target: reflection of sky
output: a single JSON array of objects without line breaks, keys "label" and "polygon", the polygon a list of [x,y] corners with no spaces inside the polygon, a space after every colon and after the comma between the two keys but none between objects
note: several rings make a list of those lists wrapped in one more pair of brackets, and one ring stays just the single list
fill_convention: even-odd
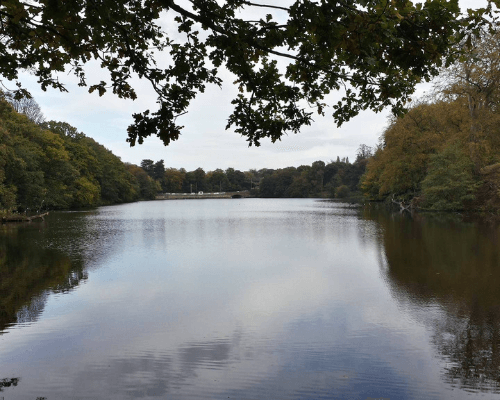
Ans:
[{"label": "reflection of sky", "polygon": [[71,293],[50,296],[38,321],[13,328],[0,338],[0,378],[22,377],[19,386],[5,390],[8,399],[46,397],[50,400],[68,398],[220,398],[343,398],[456,398],[465,393],[448,390],[440,380],[440,366],[429,343],[430,333],[395,302],[380,274],[376,224],[358,219],[355,210],[309,200],[247,200],[222,200],[153,202],[102,208],[98,214],[86,216],[88,232],[84,237],[107,250],[104,257],[88,257],[88,266],[92,267],[87,283]]}]

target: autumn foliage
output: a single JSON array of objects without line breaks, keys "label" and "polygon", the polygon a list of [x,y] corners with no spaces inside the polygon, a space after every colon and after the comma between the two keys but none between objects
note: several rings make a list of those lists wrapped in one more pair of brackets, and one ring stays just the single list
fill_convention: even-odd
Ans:
[{"label": "autumn foliage", "polygon": [[484,209],[497,209],[500,204],[500,181],[498,172],[500,165],[500,47],[498,33],[488,32],[463,45],[469,47],[466,56],[442,73],[440,80],[436,84],[436,91],[433,100],[415,105],[404,117],[394,119],[381,137],[380,145],[369,162],[361,184],[367,197],[374,199],[394,198],[404,201],[411,201],[420,207],[443,210]]}]

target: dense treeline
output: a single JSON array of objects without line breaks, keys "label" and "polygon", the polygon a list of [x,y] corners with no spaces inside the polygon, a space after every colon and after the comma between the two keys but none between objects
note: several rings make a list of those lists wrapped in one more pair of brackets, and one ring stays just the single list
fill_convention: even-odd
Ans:
[{"label": "dense treeline", "polygon": [[176,193],[209,192],[219,192],[251,190],[253,195],[264,197],[346,197],[359,193],[358,183],[370,154],[369,147],[362,146],[355,162],[351,164],[347,158],[326,164],[322,161],[316,161],[310,166],[291,167],[277,170],[269,169],[242,171],[231,168],[205,172],[201,167],[191,172],[184,169],[165,168],[164,161],[143,160],[140,166],[124,163],[103,146],[65,122],[45,121],[37,103],[31,99],[17,102],[0,94],[0,211],[26,211],[35,212],[40,210],[77,208],[136,201],[140,199],[154,199],[158,192]]},{"label": "dense treeline", "polygon": [[76,208],[133,201],[143,198],[153,198],[156,192],[145,189],[149,186],[155,187],[154,181],[140,168],[122,163],[120,159],[104,147],[66,123],[53,121],[47,122],[40,121],[34,122],[27,115],[16,112],[10,103],[2,96],[0,100],[0,210],[9,211],[17,210],[24,211],[30,210]]},{"label": "dense treeline", "polygon": [[416,105],[402,118],[394,119],[382,136],[380,145],[368,163],[366,173],[362,180],[362,187],[367,196],[373,199],[389,198],[410,203],[414,206],[439,210],[498,210],[500,205],[500,36],[484,31],[482,38],[473,38],[463,45],[469,48],[469,56],[442,72],[433,101]]},{"label": "dense treeline", "polygon": [[355,162],[350,164],[348,158],[340,160],[337,156],[337,161],[326,164],[322,161],[316,161],[310,166],[301,166],[297,168],[291,167],[272,171],[264,176],[260,184],[260,190],[259,192],[261,197],[328,197],[345,198],[354,196],[359,194],[359,190],[358,186],[360,177],[363,175],[368,155],[366,146],[362,146],[363,151],[358,152],[358,156]]},{"label": "dense treeline", "polygon": [[253,169],[244,172],[231,168],[206,172],[201,168],[189,172],[184,169],[165,168],[163,159],[157,162],[149,159],[141,161],[141,168],[156,182],[158,189],[166,193],[221,192],[250,190],[254,196],[279,198],[284,197],[332,197],[343,198],[361,195],[358,182],[365,171],[366,164],[371,154],[371,149],[363,144],[359,149],[356,161],[351,164],[347,157],[341,160],[337,156],[337,161],[326,164],[322,161],[316,161],[310,166],[304,165],[297,168],[291,167],[280,169]]},{"label": "dense treeline", "polygon": [[155,162],[149,159],[141,161],[141,168],[156,182],[158,191],[169,193],[184,193],[211,192],[221,192],[247,190],[253,189],[258,181],[258,172],[254,170],[244,172],[230,168],[225,170],[219,169],[212,171],[205,172],[201,167],[193,171],[187,171],[183,168],[178,169],[172,168],[165,168],[164,161],[162,160]]}]

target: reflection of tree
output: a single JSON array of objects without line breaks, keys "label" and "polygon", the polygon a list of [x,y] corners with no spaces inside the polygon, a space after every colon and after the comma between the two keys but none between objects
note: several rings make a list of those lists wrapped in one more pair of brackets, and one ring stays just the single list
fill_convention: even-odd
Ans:
[{"label": "reflection of tree", "polygon": [[31,299],[29,303],[21,307],[16,313],[16,323],[27,323],[36,321],[44,309],[47,299],[48,295],[48,291],[46,291]]},{"label": "reflection of tree", "polygon": [[7,387],[16,386],[17,386],[18,382],[19,382],[20,378],[3,378],[5,379],[0,379],[0,392],[2,392],[3,388]]},{"label": "reflection of tree", "polygon": [[[389,214],[367,210],[364,217],[378,221],[383,231],[382,239],[388,266],[385,271],[394,296],[401,303],[411,303],[413,312],[418,314],[424,322],[432,327],[434,343],[447,363],[445,378],[447,382],[469,390],[500,391],[500,274],[499,229],[491,224],[479,223],[465,223],[453,216],[427,216],[417,215],[412,218],[399,214]],[[443,311],[444,318],[430,318],[426,306],[437,303]]]},{"label": "reflection of tree", "polygon": [[[102,219],[92,218],[93,211],[71,213],[52,213],[44,223],[35,223],[28,225],[0,225],[0,334],[9,324],[34,321],[43,310],[46,296],[52,292],[64,293],[72,290],[87,278],[87,270],[94,265],[99,265],[99,261],[108,254],[108,249],[120,242],[116,238],[117,233],[123,230],[119,223],[112,224]],[[108,239],[112,236],[114,240]]]},{"label": "reflection of tree", "polygon": [[440,351],[451,363],[446,372],[446,380],[450,383],[459,385],[464,388],[500,391],[500,363],[499,348],[500,342],[499,327],[500,316],[497,309],[496,313],[492,312],[484,313],[480,306],[472,304],[469,318],[461,318],[454,324],[447,324],[435,332],[434,341]]},{"label": "reflection of tree", "polygon": [[30,235],[30,231],[20,228],[4,227],[0,232],[0,332],[14,323],[34,321],[43,310],[47,295],[51,291],[66,291],[78,285],[81,280],[86,278],[86,274],[81,266],[76,265],[67,257],[55,250],[45,249],[37,245]]}]

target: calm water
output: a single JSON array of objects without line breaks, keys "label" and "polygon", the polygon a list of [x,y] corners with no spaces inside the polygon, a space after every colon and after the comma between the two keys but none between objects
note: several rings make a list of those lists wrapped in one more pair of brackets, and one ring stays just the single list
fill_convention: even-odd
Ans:
[{"label": "calm water", "polygon": [[500,399],[500,228],[493,223],[463,222],[452,216],[408,216],[307,199],[287,200],[244,199],[240,200],[159,201],[100,208],[89,212],[52,213],[43,223],[0,227],[0,398],[10,399],[138,399],[361,399],[374,398],[407,399]]}]

